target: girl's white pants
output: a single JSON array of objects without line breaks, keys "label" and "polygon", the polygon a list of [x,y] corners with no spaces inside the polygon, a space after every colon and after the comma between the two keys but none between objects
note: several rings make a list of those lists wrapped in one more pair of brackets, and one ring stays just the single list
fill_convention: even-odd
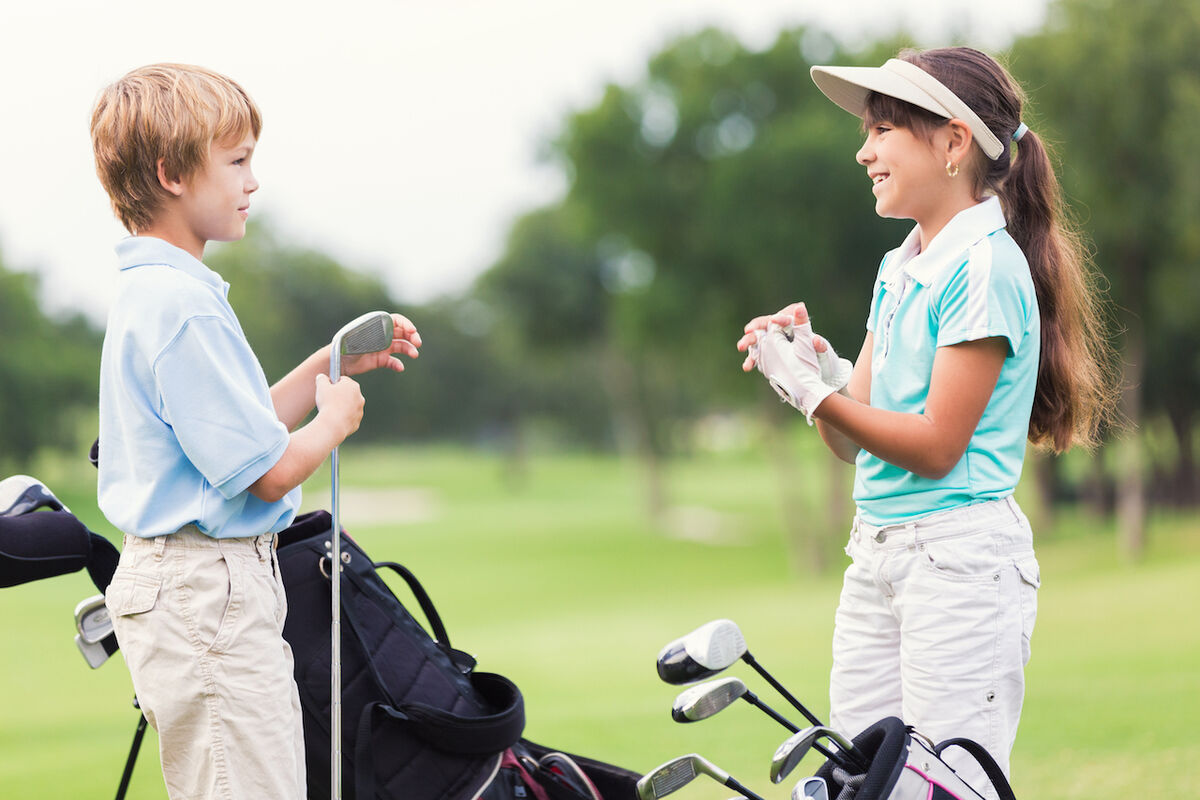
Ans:
[{"label": "girl's white pants", "polygon": [[[1029,522],[1015,501],[1010,497],[941,512],[901,525],[878,527],[856,518],[846,550],[854,562],[847,568],[835,624],[831,689],[831,727],[852,736],[884,716],[897,716],[935,742],[954,737],[968,737],[984,745],[1007,774],[1024,696],[1024,667],[1030,656],[1030,640],[1036,616],[1036,592],[1040,581]],[[979,788],[989,785],[982,773],[962,751],[950,750],[947,759],[967,782]]]}]

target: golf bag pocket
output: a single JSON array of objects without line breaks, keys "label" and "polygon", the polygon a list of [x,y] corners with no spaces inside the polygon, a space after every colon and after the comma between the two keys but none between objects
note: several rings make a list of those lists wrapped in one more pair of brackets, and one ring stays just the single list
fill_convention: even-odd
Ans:
[{"label": "golf bag pocket", "polygon": [[506,751],[497,777],[480,796],[478,800],[636,800],[636,782],[642,775],[604,762],[553,750],[523,739]]},{"label": "golf bag pocket", "polygon": [[1015,796],[1002,770],[982,746],[970,739],[949,739],[935,746],[896,717],[887,717],[870,726],[852,740],[853,747],[868,760],[870,766],[865,773],[850,773],[832,760],[826,762],[814,775],[826,781],[829,797],[834,800],[978,800],[984,796],[982,787],[971,787],[942,759],[941,754],[952,746],[962,748],[980,764],[1000,800],[1015,800]]},{"label": "golf bag pocket", "polygon": [[[472,800],[497,774],[504,751],[519,740],[524,727],[524,706],[519,690],[502,676],[474,671],[474,659],[451,647],[444,626],[430,598],[413,574],[397,563],[373,562],[356,543],[342,533],[341,633],[343,797],[347,800]],[[315,799],[329,796],[330,776],[331,586],[330,582],[331,518],[325,511],[303,515],[279,537],[278,560],[290,607],[283,634],[292,648],[304,722],[308,796]],[[427,619],[432,636],[416,621],[380,577],[383,568],[402,576]]]}]

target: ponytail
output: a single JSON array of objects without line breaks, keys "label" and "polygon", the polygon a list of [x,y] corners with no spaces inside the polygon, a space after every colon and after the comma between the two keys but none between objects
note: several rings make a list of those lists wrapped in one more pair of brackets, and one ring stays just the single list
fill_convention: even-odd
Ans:
[{"label": "ponytail", "polygon": [[1038,300],[1041,320],[1041,350],[1036,393],[1030,422],[1029,439],[1036,445],[1047,446],[1060,453],[1077,444],[1090,448],[1098,443],[1103,425],[1113,417],[1118,385],[1114,372],[1099,277],[1090,265],[1082,237],[1067,215],[1046,147],[1036,134],[1028,130],[1017,143],[1017,156],[997,192],[1006,211],[1009,232],[1027,257]]}]

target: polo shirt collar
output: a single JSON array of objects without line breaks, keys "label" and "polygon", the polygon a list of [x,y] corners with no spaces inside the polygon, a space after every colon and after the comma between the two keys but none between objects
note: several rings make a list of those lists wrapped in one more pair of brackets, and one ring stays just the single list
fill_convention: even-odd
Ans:
[{"label": "polo shirt collar", "polygon": [[902,270],[919,283],[928,286],[956,255],[964,252],[978,241],[1007,226],[998,196],[990,196],[983,201],[957,213],[933,239],[925,251],[920,251],[919,227],[914,227],[900,247],[893,251],[893,261],[885,271],[884,278],[888,282]]},{"label": "polo shirt collar", "polygon": [[139,266],[154,265],[163,265],[179,270],[224,294],[228,292],[228,285],[219,274],[209,268],[186,251],[156,237],[144,236],[130,236],[121,240],[116,246],[119,268],[123,271]]}]

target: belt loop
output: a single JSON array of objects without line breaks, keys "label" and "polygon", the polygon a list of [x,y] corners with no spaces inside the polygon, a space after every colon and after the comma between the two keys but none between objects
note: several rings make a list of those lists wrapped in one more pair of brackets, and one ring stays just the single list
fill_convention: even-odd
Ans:
[{"label": "belt loop", "polygon": [[165,550],[167,535],[161,535],[154,538],[154,555],[156,560],[161,560]]}]

